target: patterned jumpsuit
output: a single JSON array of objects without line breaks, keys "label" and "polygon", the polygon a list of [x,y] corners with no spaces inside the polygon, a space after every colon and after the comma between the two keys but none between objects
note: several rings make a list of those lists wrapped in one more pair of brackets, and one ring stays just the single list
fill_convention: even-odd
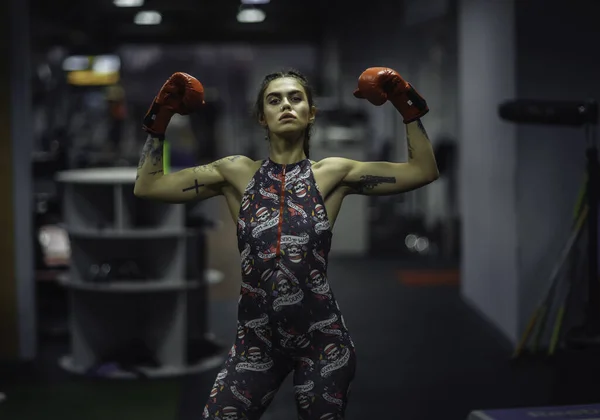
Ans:
[{"label": "patterned jumpsuit", "polygon": [[255,174],[246,189],[242,199],[237,228],[238,242],[242,264],[242,282],[238,310],[238,329],[236,339],[222,368],[218,374],[203,413],[204,418],[226,420],[259,419],[269,405],[282,382],[292,370],[298,418],[302,420],[339,420],[344,418],[350,384],[354,377],[356,364],[355,349],[336,300],[327,280],[327,262],[332,235],[323,200],[313,177],[311,162],[307,159],[293,164],[283,165],[267,159]]}]

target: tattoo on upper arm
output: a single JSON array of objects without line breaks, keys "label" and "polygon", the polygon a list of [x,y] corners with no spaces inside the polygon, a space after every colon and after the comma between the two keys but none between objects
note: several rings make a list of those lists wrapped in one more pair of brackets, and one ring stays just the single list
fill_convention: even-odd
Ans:
[{"label": "tattoo on upper arm", "polygon": [[231,157],[227,157],[219,159],[209,164],[198,166],[193,168],[193,172],[197,173],[200,172],[213,172],[217,169],[215,168],[226,162],[233,162],[241,157],[242,156],[229,156]]},{"label": "tattoo on upper arm", "polygon": [[365,175],[360,177],[360,181],[350,184],[354,192],[362,193],[369,190],[372,190],[379,185],[386,183],[396,184],[396,177],[386,177],[369,175]]},{"label": "tattoo on upper arm", "polygon": [[194,185],[189,187],[185,188],[182,189],[182,192],[186,192],[188,191],[195,190],[196,194],[197,195],[198,195],[200,191],[200,187],[203,187],[204,185],[205,184],[200,184],[199,185],[198,180],[194,180]]},{"label": "tattoo on upper arm", "polygon": [[193,172],[197,173],[202,172],[212,172],[216,170],[212,164],[207,164],[209,165],[204,165],[198,166],[193,168]]},{"label": "tattoo on upper arm", "polygon": [[216,161],[212,163],[212,165],[217,166],[218,166],[223,163],[228,162],[233,162],[241,157],[238,155],[235,156],[231,156],[219,159]]}]

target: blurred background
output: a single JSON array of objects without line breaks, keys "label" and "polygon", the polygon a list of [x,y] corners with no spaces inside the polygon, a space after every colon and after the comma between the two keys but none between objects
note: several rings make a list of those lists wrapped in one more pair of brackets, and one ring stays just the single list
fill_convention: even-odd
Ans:
[{"label": "blurred background", "polygon": [[[600,311],[597,269],[597,167],[595,130],[598,111],[589,100],[600,98],[600,4],[594,0],[372,0],[366,3],[337,0],[87,0],[7,0],[2,3],[0,126],[4,147],[0,153],[1,213],[0,316],[0,420],[107,419],[183,420],[200,418],[220,365],[234,339],[241,274],[235,227],[222,197],[185,205],[151,205],[132,196],[135,170],[145,138],[140,122],[164,81],[176,70],[192,74],[205,85],[207,105],[200,113],[173,119],[167,132],[173,168],[203,164],[234,153],[261,160],[269,153],[263,132],[250,113],[264,75],[290,66],[306,74],[316,89],[318,114],[311,159],[340,156],[361,160],[406,161],[405,126],[393,106],[375,107],[352,96],[359,74],[369,66],[393,67],[426,98],[431,111],[422,119],[434,147],[441,175],[436,182],[414,192],[388,197],[348,196],[335,226],[329,278],[358,349],[358,367],[346,418],[466,419],[473,410],[599,403]],[[288,377],[264,419],[296,419],[292,384]],[[539,101],[503,108],[517,99]]]}]

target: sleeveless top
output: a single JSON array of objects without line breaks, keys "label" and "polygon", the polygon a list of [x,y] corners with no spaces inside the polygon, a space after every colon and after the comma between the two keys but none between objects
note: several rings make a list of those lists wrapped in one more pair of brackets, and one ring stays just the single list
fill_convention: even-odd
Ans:
[{"label": "sleeveless top", "polygon": [[331,245],[332,234],[323,198],[314,179],[311,162],[307,159],[291,164],[279,164],[267,158],[249,182],[242,198],[237,227],[238,247],[241,255],[242,283],[238,312],[238,321],[252,328],[260,326],[269,328],[272,334],[292,336],[325,329],[340,329],[347,333],[339,308],[327,279],[328,256]]}]

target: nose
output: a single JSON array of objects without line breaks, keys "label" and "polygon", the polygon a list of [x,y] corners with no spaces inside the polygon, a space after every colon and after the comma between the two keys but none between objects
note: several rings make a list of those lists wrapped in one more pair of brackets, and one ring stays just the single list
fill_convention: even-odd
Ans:
[{"label": "nose", "polygon": [[286,97],[281,103],[281,108],[282,110],[287,109],[291,109],[291,105]]}]

